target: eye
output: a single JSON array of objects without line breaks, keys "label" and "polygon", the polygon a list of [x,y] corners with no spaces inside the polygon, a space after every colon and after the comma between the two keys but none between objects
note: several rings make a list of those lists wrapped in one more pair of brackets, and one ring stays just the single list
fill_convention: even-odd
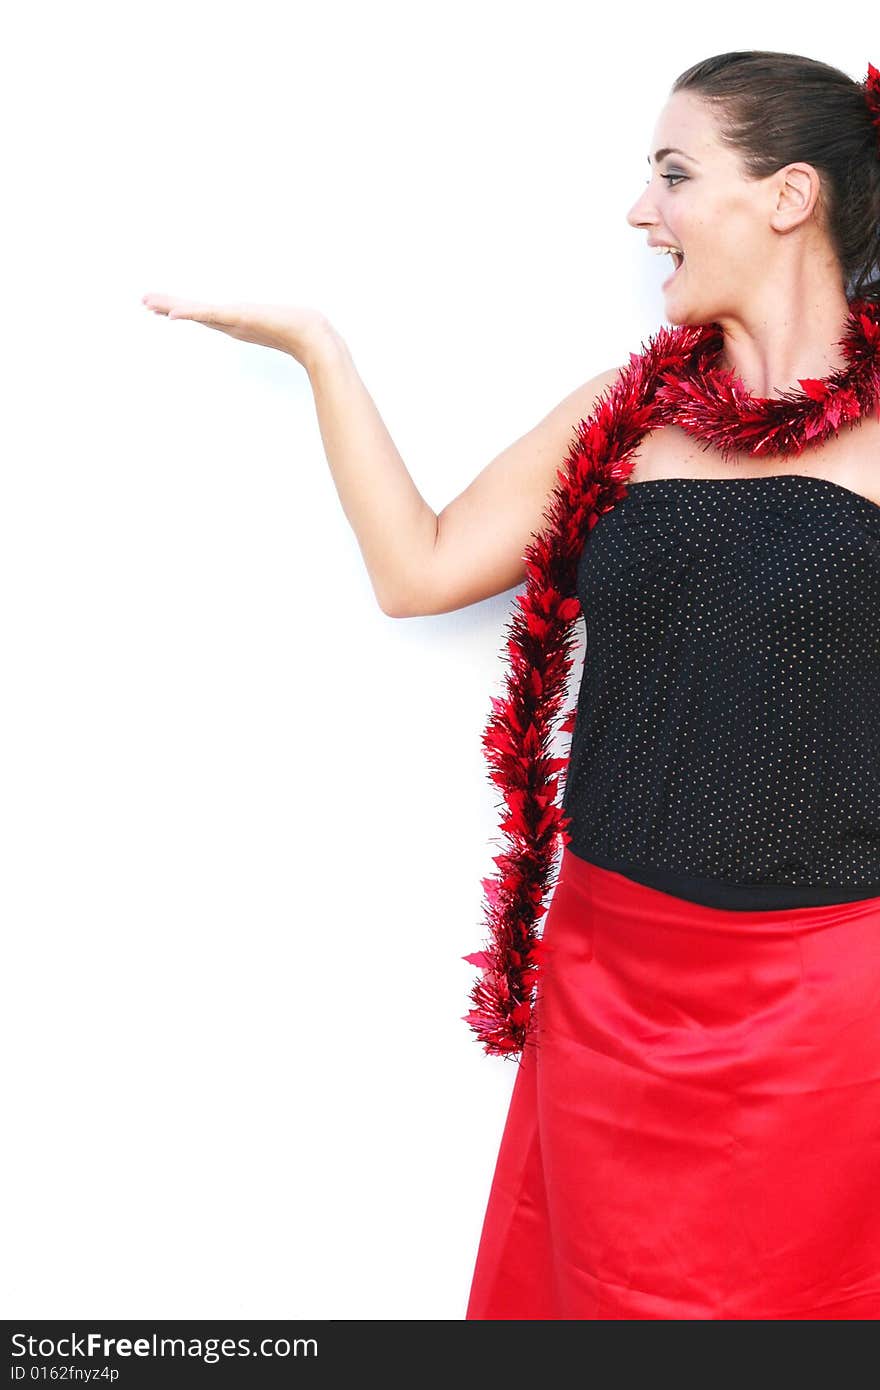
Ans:
[{"label": "eye", "polygon": [[[663,174],[660,177],[667,181],[670,187],[677,185],[677,182],[682,181],[687,177],[683,175],[671,174]],[[650,176],[646,181],[646,185],[650,183]]]}]

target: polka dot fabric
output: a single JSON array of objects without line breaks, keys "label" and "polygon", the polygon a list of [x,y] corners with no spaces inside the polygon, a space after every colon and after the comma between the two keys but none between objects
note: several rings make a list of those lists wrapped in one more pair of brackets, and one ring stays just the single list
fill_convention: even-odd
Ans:
[{"label": "polka dot fabric", "polygon": [[772,474],[731,478],[666,478],[630,483],[627,494],[594,527],[580,557],[577,582],[586,628],[586,649],[563,806],[570,818],[571,853],[648,885],[706,905],[745,910],[843,902],[880,895],[880,506],[840,484],[810,474]]}]

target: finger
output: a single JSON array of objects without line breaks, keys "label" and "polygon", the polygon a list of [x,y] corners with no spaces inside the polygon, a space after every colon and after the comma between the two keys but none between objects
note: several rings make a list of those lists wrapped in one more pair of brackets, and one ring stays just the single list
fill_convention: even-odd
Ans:
[{"label": "finger", "polygon": [[187,318],[206,323],[220,322],[217,310],[208,304],[192,301],[176,300],[170,306],[168,312],[168,318]]},{"label": "finger", "polygon": [[147,308],[156,313],[163,314],[167,314],[171,301],[165,297],[155,293],[147,293],[142,296],[142,302]]},{"label": "finger", "polygon": [[185,302],[174,298],[170,296],[153,293],[149,293],[142,296],[142,301],[148,309],[164,316],[170,316],[173,312],[179,315],[185,306]]},{"label": "finger", "polygon": [[153,311],[174,319],[188,319],[221,328],[234,327],[236,317],[229,307],[216,306],[197,301],[190,301],[160,294],[148,294],[142,297],[144,304]]}]

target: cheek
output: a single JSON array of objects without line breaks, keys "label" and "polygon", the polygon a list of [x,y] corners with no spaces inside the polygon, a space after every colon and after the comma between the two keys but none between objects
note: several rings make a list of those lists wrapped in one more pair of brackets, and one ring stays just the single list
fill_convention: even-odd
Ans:
[{"label": "cheek", "polygon": [[698,215],[675,221],[675,229],[694,264],[709,272],[716,273],[725,281],[730,273],[738,277],[755,256],[755,247],[753,242],[754,222],[741,218],[735,210],[719,204],[708,209],[701,207]]},{"label": "cheek", "polygon": [[724,248],[726,256],[735,262],[750,259],[761,245],[760,226],[753,207],[740,198],[733,197],[719,201],[713,216],[713,227],[719,242]]}]

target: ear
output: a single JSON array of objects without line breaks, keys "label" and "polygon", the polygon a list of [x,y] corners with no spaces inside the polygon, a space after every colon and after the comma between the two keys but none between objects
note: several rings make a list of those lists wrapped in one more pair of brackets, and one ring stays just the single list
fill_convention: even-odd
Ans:
[{"label": "ear", "polygon": [[821,182],[816,168],[808,163],[793,163],[780,170],[776,176],[776,198],[771,215],[771,223],[777,230],[786,231],[809,219],[817,202],[821,197]]}]

